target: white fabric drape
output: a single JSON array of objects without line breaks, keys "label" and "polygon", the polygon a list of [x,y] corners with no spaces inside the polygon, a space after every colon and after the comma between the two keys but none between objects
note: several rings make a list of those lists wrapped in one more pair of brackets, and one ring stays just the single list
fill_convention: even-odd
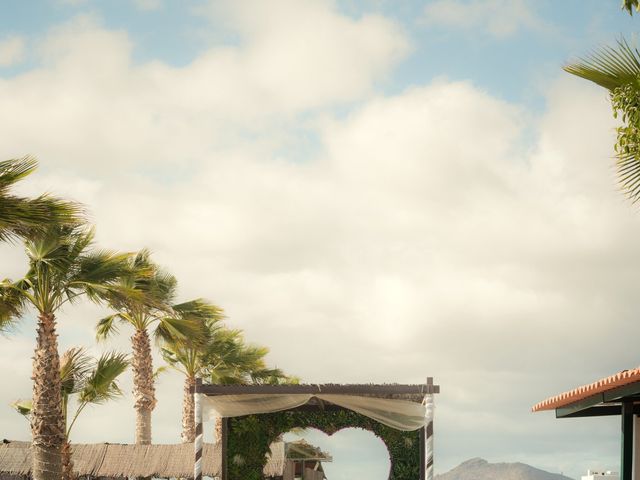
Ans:
[{"label": "white fabric drape", "polygon": [[204,421],[211,420],[217,416],[226,417],[232,417],[253,414],[270,413],[294,408],[304,405],[313,397],[348,409],[373,419],[383,424],[396,429],[406,431],[416,430],[426,425],[426,407],[422,404],[403,400],[387,399],[351,395],[329,394],[256,394],[208,396],[202,399]]}]

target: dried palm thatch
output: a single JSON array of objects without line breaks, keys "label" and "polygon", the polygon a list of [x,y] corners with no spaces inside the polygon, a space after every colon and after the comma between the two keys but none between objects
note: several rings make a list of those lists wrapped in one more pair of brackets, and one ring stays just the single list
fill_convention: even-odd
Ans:
[{"label": "dried palm thatch", "polygon": [[[72,456],[74,464],[74,473],[78,476],[119,478],[132,477],[180,478],[190,478],[193,474],[193,444],[152,445],[120,444],[106,444],[72,444]],[[10,441],[4,440],[0,445],[0,480],[15,480],[19,477],[30,477],[32,464],[31,453],[31,446],[29,442]],[[264,469],[264,473],[266,477],[282,476],[286,465],[284,442],[273,443],[270,457]],[[203,461],[203,475],[211,477],[219,476],[221,463],[221,450],[219,445],[204,444]]]}]

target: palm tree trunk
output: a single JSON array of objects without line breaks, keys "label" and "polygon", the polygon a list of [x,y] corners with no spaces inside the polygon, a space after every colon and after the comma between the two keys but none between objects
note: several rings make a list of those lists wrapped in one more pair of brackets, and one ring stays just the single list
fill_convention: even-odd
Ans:
[{"label": "palm tree trunk", "polygon": [[38,316],[37,341],[33,362],[33,407],[31,417],[31,423],[33,447],[33,459],[32,474],[33,480],[60,480],[62,476],[61,447],[65,441],[65,433],[61,399],[60,368],[55,320],[55,315],[45,313]]},{"label": "palm tree trunk", "polygon": [[195,440],[195,427],[194,412],[195,408],[194,399],[194,394],[190,391],[195,385],[195,377],[187,376],[184,383],[184,391],[182,415],[182,433],[181,435],[183,443],[193,443]]},{"label": "palm tree trunk", "polygon": [[74,480],[75,476],[73,470],[73,465],[74,467],[71,451],[71,447],[67,439],[64,443],[62,447],[62,480]]},{"label": "palm tree trunk", "polygon": [[136,331],[132,338],[133,350],[132,369],[133,367],[133,381],[134,385],[133,392],[135,402],[134,406],[136,411],[136,444],[151,444],[151,413],[156,405],[152,358],[150,341],[147,331],[143,329]]}]

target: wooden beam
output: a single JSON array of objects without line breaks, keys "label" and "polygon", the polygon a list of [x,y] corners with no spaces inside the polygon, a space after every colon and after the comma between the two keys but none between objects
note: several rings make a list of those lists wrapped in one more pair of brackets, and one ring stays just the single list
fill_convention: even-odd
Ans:
[{"label": "wooden beam", "polygon": [[561,418],[571,416],[577,416],[576,414],[584,410],[586,410],[599,404],[604,403],[604,396],[600,393],[586,398],[561,407],[556,408],[556,418]]},{"label": "wooden beam", "polygon": [[640,382],[635,382],[608,391],[603,393],[603,397],[605,402],[619,401],[623,399],[628,399],[635,396],[635,397],[640,398]]},{"label": "wooden beam", "polygon": [[228,432],[229,434],[228,418],[222,418],[222,427],[221,450],[221,480],[228,480],[228,458],[227,460],[228,452]]},{"label": "wooden beam", "polygon": [[622,403],[621,424],[621,467],[620,480],[633,480],[633,450],[634,426],[633,401],[626,401]]},{"label": "wooden beam", "polygon": [[315,393],[336,394],[350,394],[354,395],[361,394],[433,394],[440,393],[440,386],[431,384],[413,385],[391,384],[376,385],[374,384],[352,384],[346,385],[334,384],[312,385],[302,384],[304,385],[216,385],[204,384],[198,388],[199,392],[208,395],[231,395],[254,394],[311,394]]},{"label": "wooden beam", "polygon": [[[556,418],[576,418],[585,417],[608,416],[620,415],[622,411],[621,403],[611,403],[609,404],[597,405],[590,407],[577,410],[561,408],[556,409]],[[633,403],[633,413],[636,415],[640,415],[640,404]]]},{"label": "wooden beam", "polygon": [[578,409],[572,408],[565,408],[563,407],[556,409],[556,418],[571,418],[586,417],[603,416],[620,415],[622,406],[613,404],[611,405],[597,405]]},{"label": "wooden beam", "polygon": [[426,470],[426,432],[425,427],[421,427],[419,431],[420,445],[420,475],[419,480],[425,480]]}]

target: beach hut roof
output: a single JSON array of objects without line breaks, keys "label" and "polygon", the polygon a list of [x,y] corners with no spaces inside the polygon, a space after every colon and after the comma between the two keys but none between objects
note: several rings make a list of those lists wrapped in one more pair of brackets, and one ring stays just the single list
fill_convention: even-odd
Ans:
[{"label": "beach hut roof", "polygon": [[[100,443],[102,444],[72,444],[72,453],[75,473],[80,476],[123,478],[128,477],[187,478],[193,476],[193,444],[143,445]],[[3,440],[0,444],[0,475],[25,476],[31,473],[31,447],[29,442]],[[267,477],[282,476],[286,463],[284,442],[274,442],[271,446],[271,453],[263,472]],[[204,444],[203,461],[203,475],[212,477],[220,475],[221,449],[217,444]]]}]

